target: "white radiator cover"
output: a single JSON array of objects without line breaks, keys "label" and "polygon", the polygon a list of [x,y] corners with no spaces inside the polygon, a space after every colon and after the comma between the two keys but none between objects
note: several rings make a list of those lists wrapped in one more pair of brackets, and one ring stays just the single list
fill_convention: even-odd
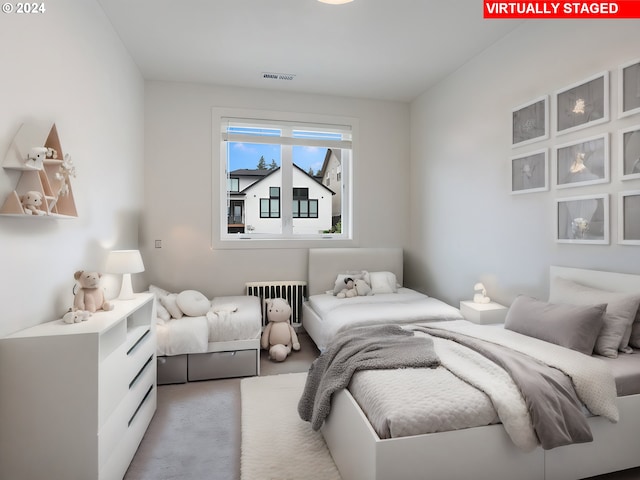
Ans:
[{"label": "white radiator cover", "polygon": [[302,305],[306,296],[307,286],[307,281],[264,281],[260,282],[248,282],[245,284],[246,290],[246,295],[258,296],[261,300],[262,308],[262,325],[265,326],[268,322],[266,314],[266,300],[273,298],[283,298],[287,300],[292,309],[290,320],[291,325],[295,327],[301,326],[302,318]]}]

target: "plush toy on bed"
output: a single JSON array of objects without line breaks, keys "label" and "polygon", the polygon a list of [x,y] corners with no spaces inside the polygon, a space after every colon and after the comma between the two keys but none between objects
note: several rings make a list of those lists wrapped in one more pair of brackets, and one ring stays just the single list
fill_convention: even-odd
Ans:
[{"label": "plush toy on bed", "polygon": [[101,274],[97,272],[76,271],[74,275],[75,280],[79,283],[79,289],[73,293],[75,294],[73,308],[75,310],[84,310],[93,313],[99,310],[111,311],[115,306],[111,304],[105,299],[104,293],[100,285]]},{"label": "plush toy on bed", "polygon": [[345,287],[336,295],[339,298],[349,298],[357,296],[359,294],[355,288],[355,281],[350,277],[345,277],[344,280]]},{"label": "plush toy on bed", "polygon": [[279,298],[267,299],[267,315],[268,323],[261,337],[261,347],[269,352],[269,359],[276,361],[284,361],[290,353],[292,349],[297,351],[301,349],[296,332],[289,323],[289,319],[291,314],[291,308],[285,299]]}]

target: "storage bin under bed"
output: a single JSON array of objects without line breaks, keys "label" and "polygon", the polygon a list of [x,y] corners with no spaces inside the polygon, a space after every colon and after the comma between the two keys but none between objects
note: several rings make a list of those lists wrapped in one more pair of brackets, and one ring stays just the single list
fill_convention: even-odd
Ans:
[{"label": "storage bin under bed", "polygon": [[217,345],[212,345],[212,350],[217,350],[203,353],[186,354],[157,357],[157,381],[158,385],[181,383],[193,381],[218,379],[259,375],[260,355],[259,337],[252,340],[221,342]]}]

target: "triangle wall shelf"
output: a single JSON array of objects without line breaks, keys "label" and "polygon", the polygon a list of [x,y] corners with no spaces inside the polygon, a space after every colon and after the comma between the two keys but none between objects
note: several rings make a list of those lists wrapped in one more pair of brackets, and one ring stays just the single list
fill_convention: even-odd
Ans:
[{"label": "triangle wall shelf", "polygon": [[[5,170],[19,171],[20,173],[15,189],[7,197],[0,209],[0,215],[7,216],[20,216],[36,218],[74,218],[78,216],[70,180],[70,177],[75,176],[75,170],[70,156],[63,153],[56,126],[52,125],[48,133],[35,125],[24,123],[19,129],[10,145],[2,165]],[[38,192],[43,202],[35,208],[26,209],[22,200],[28,192]]]}]

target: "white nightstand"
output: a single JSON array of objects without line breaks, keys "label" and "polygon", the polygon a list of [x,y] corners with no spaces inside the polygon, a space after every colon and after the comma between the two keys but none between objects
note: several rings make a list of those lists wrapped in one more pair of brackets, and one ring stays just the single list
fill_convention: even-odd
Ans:
[{"label": "white nightstand", "polygon": [[505,319],[508,308],[495,302],[492,302],[484,304],[476,303],[472,301],[460,301],[460,310],[465,319],[478,324],[488,324],[503,323]]}]

